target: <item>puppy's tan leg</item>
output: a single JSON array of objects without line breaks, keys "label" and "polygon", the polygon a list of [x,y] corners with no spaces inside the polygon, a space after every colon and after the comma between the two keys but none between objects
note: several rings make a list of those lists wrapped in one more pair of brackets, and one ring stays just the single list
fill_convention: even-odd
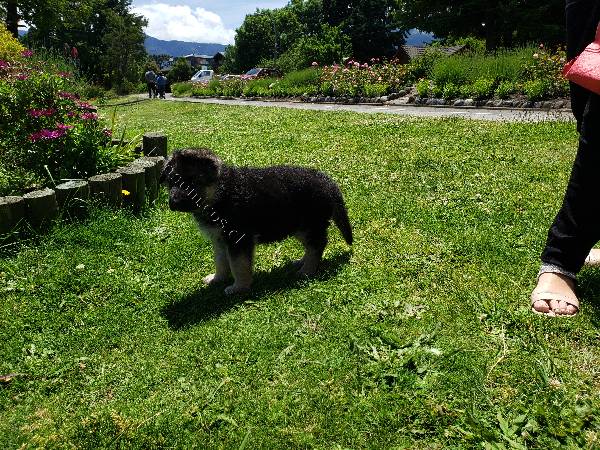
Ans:
[{"label": "puppy's tan leg", "polygon": [[253,251],[248,252],[250,253],[245,252],[237,254],[233,254],[229,253],[229,263],[234,280],[234,284],[225,288],[225,294],[231,295],[248,291],[251,287],[252,279]]},{"label": "puppy's tan leg", "polygon": [[225,244],[222,240],[216,238],[212,240],[216,272],[208,275],[202,279],[208,285],[214,284],[230,279],[231,273],[227,251]]}]

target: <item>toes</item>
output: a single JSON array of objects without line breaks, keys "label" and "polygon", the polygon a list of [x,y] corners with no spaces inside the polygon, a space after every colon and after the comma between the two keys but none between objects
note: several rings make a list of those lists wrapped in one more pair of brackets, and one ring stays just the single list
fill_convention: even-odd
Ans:
[{"label": "toes", "polygon": [[538,301],[534,302],[533,307],[537,312],[546,313],[550,312],[550,307],[546,301],[542,300],[536,300]]}]

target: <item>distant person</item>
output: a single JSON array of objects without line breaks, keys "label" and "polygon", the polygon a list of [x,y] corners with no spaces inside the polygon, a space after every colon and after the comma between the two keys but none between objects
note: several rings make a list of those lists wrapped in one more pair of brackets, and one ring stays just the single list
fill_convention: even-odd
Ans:
[{"label": "distant person", "polygon": [[159,98],[164,99],[165,97],[165,92],[167,83],[167,79],[161,71],[156,79],[156,83],[159,95]]},{"label": "distant person", "polygon": [[150,69],[151,70],[146,71],[144,76],[147,84],[148,94],[149,99],[150,97],[151,99],[154,94],[154,98],[158,97],[157,96],[156,87],[156,79],[157,77],[154,71]]},{"label": "distant person", "polygon": [[[600,240],[600,206],[599,202],[600,184],[597,178],[600,167],[600,96],[578,85],[571,83],[571,107],[576,120],[579,137],[578,149],[562,204],[549,230],[546,245],[541,256],[542,264],[538,274],[537,285],[531,296],[532,311],[549,316],[574,316],[579,310],[579,302],[575,291],[576,275],[585,263],[596,265],[600,262],[600,250],[591,248]],[[600,0],[566,0],[567,60],[574,58],[582,52],[587,45],[593,41],[600,18]]]}]

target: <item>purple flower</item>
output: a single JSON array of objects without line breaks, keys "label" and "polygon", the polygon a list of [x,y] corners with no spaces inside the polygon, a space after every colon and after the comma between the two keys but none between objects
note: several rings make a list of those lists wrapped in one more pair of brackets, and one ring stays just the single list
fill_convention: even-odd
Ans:
[{"label": "purple flower", "polygon": [[86,102],[78,101],[77,100],[77,104],[81,110],[94,111],[97,109],[94,106]]},{"label": "purple flower", "polygon": [[8,69],[10,67],[9,63],[3,60],[0,60],[0,70]]},{"label": "purple flower", "polygon": [[94,120],[98,119],[98,115],[96,113],[90,112],[86,112],[81,114],[81,119],[86,120]]},{"label": "purple flower", "polygon": [[32,143],[40,140],[50,140],[59,138],[65,135],[65,130],[60,129],[56,130],[43,129],[39,131],[31,134],[29,137]]},{"label": "purple flower", "polygon": [[46,116],[44,117],[49,117],[53,115],[56,111],[55,109],[51,108],[47,109],[32,109],[28,111],[29,115],[36,118]]},{"label": "purple flower", "polygon": [[21,56],[26,57],[30,57],[34,54],[33,53],[31,50],[27,49],[21,52]]},{"label": "purple flower", "polygon": [[27,80],[29,78],[27,74],[25,74],[21,73],[16,76],[17,79],[21,81]]},{"label": "purple flower", "polygon": [[68,125],[60,123],[56,123],[58,124],[56,126],[57,130],[61,130],[66,132],[68,130],[73,128],[73,125]]},{"label": "purple flower", "polygon": [[61,92],[58,92],[58,96],[65,99],[76,100],[78,100],[79,96],[76,94],[63,91],[59,91]]}]

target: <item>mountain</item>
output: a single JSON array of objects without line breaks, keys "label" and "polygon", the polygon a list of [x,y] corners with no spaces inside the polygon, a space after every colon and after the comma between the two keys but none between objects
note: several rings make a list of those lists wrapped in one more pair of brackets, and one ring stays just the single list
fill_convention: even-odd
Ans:
[{"label": "mountain", "polygon": [[146,36],[145,43],[145,48],[148,54],[166,54],[174,57],[178,57],[190,54],[204,55],[208,55],[212,56],[218,52],[224,52],[226,46],[221,44],[211,43],[202,43],[179,41],[174,40],[168,41],[158,39],[150,36]]},{"label": "mountain", "polygon": [[413,46],[423,46],[430,43],[435,40],[435,36],[430,33],[424,33],[417,29],[411,29],[407,35],[405,44]]}]

